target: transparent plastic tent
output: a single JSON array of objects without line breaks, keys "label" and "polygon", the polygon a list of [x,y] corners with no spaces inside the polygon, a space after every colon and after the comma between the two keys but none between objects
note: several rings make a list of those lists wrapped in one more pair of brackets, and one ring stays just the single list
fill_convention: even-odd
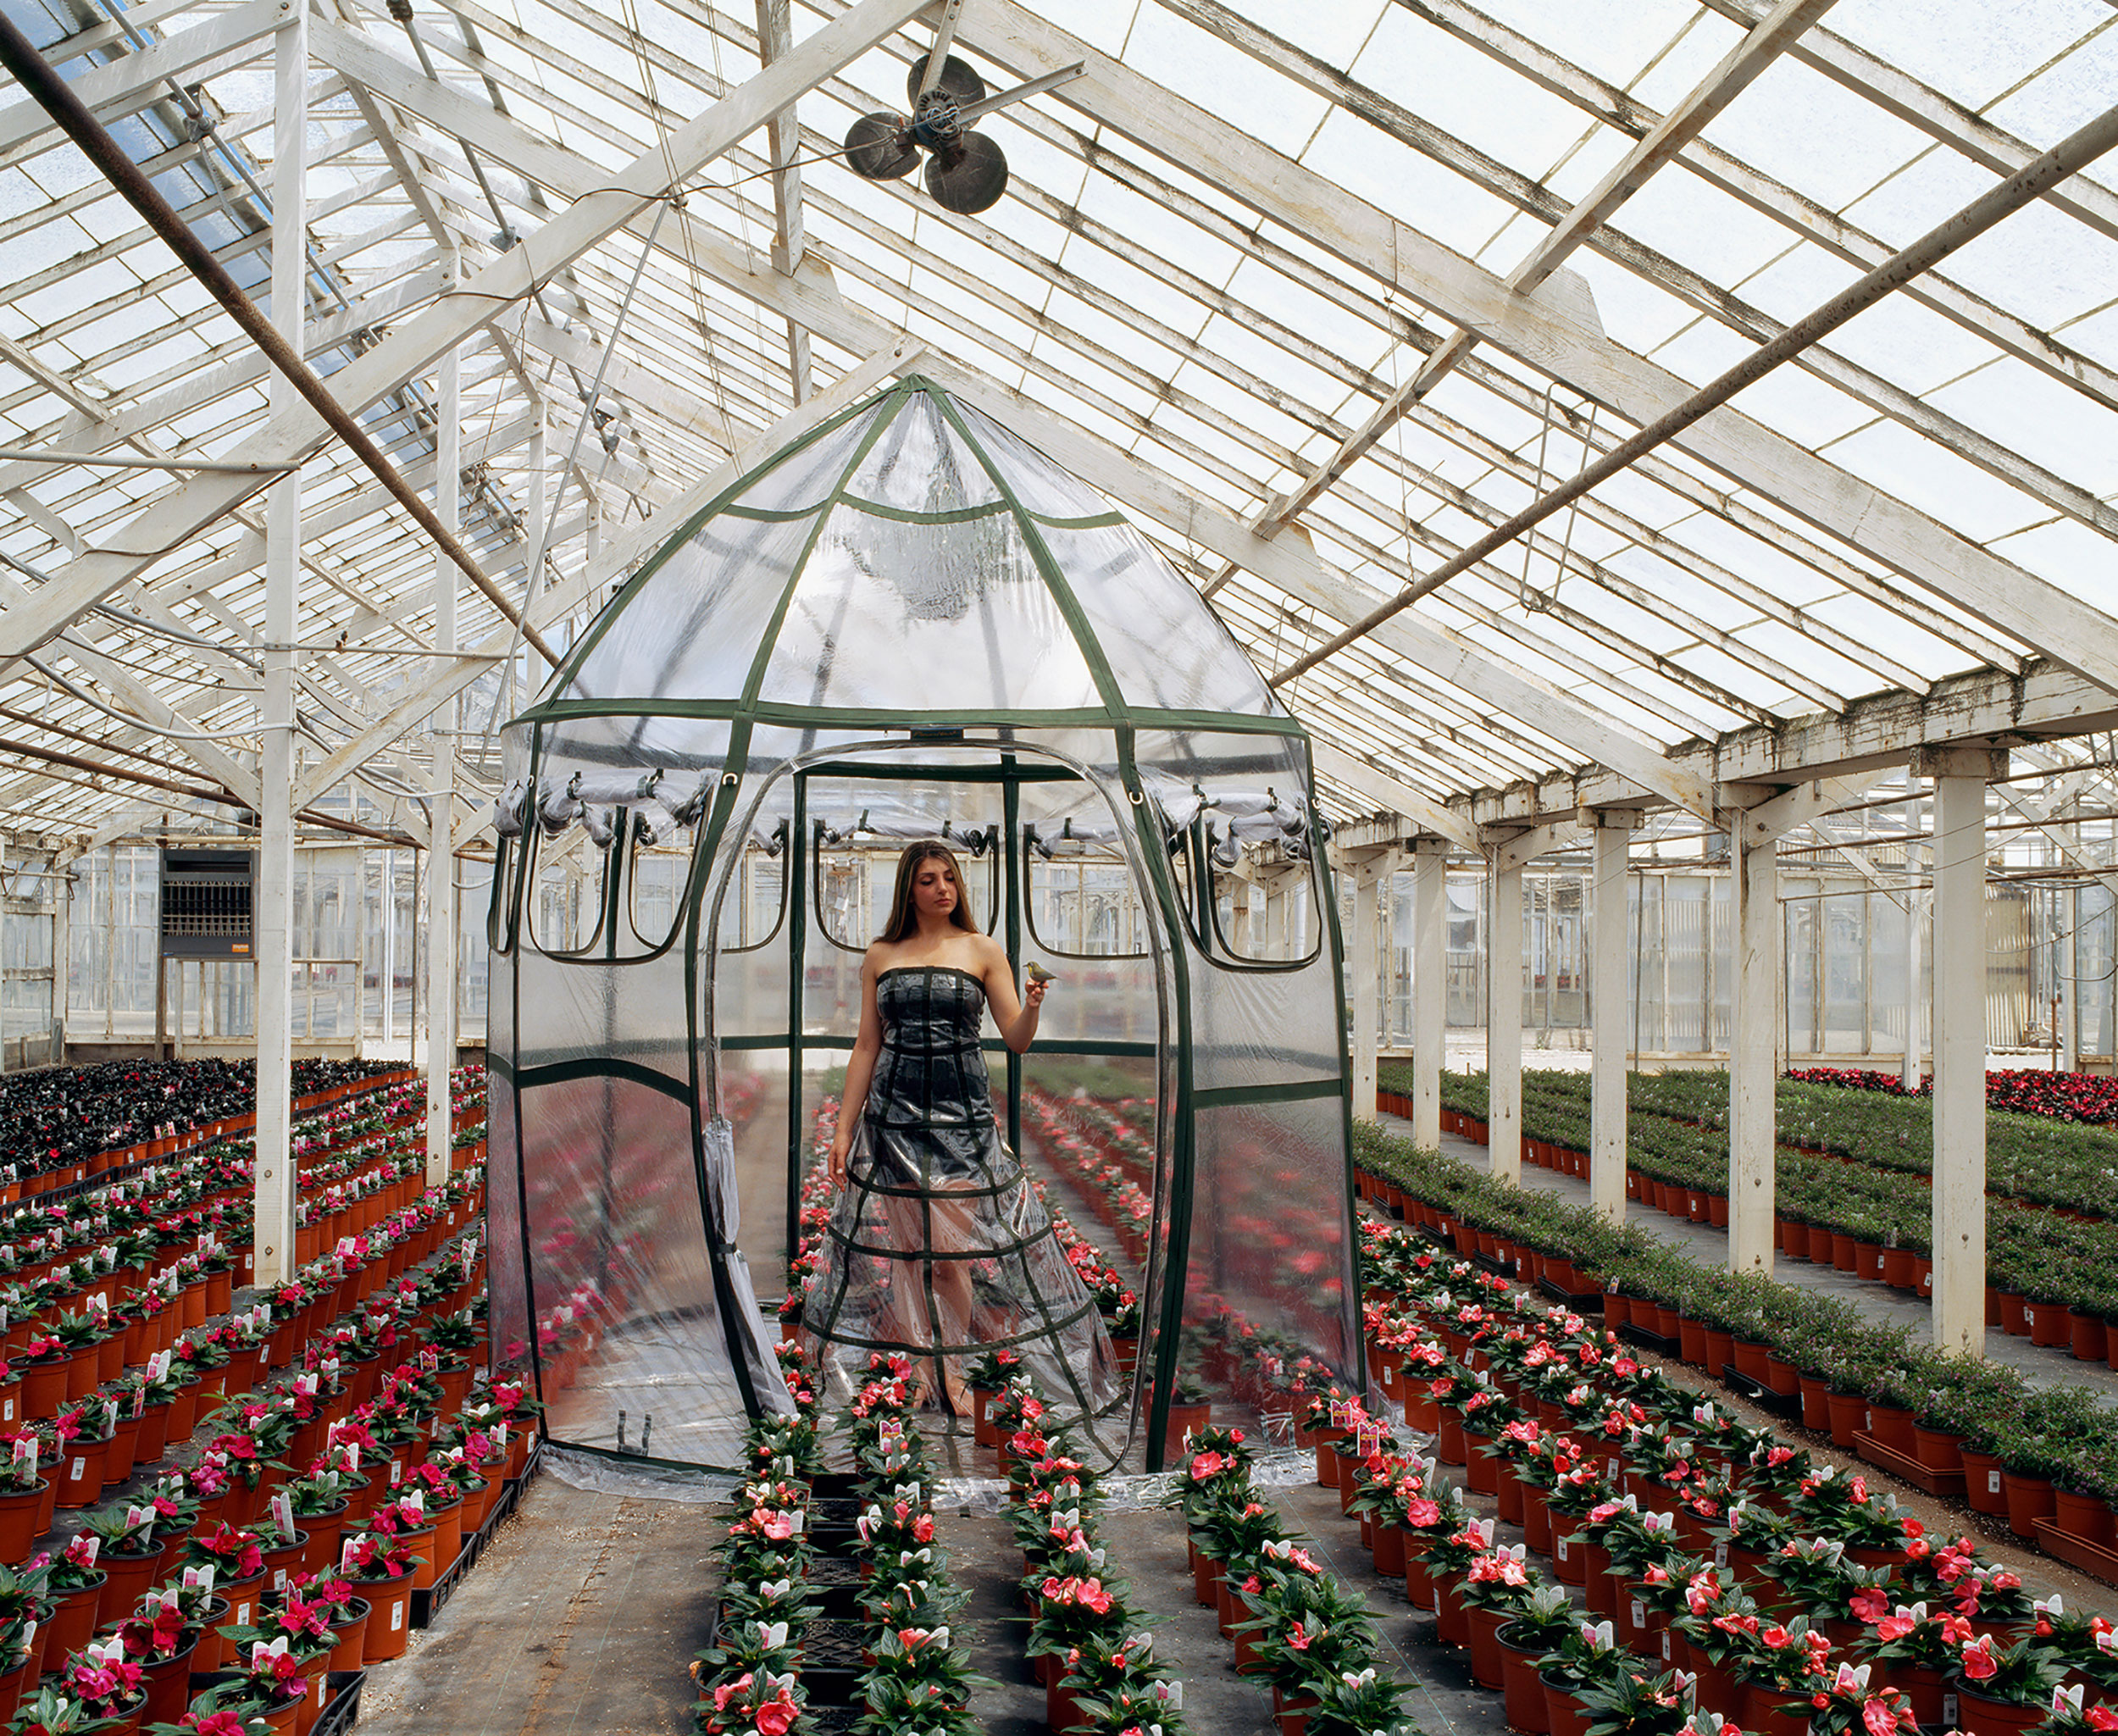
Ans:
[{"label": "transparent plastic tent", "polygon": [[997,1112],[1049,1198],[1134,1284],[1145,1305],[1132,1432],[1154,1466],[1176,1375],[1207,1385],[1224,1412],[1256,1406],[1273,1362],[1306,1354],[1358,1378],[1340,950],[1305,735],[1200,598],[1106,502],[994,422],[915,377],[834,419],[751,472],[671,537],[599,615],[536,702],[509,726],[491,923],[491,1265],[495,1357],[539,1388],[555,1441],[633,1461],[707,1467],[731,1464],[748,1414],[786,1404],[772,1353],[805,1177],[857,1025],[860,954],[880,925],[901,843],[937,835],[958,847],[980,923],[1059,978],[1034,1048],[1016,1061],[988,1034]]}]

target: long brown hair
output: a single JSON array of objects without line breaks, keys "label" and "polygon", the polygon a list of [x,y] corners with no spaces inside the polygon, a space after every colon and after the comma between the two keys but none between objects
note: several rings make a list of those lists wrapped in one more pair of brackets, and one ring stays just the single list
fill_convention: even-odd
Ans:
[{"label": "long brown hair", "polygon": [[918,919],[913,906],[913,891],[921,864],[932,858],[945,862],[956,885],[957,897],[951,912],[953,925],[974,935],[981,932],[969,907],[967,884],[955,853],[940,840],[920,840],[907,846],[900,855],[889,918],[879,940],[893,945],[910,939],[918,930]]}]

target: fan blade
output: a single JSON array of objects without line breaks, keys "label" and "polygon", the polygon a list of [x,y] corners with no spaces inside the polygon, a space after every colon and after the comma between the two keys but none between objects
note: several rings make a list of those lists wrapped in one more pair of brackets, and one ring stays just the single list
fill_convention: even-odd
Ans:
[{"label": "fan blade", "polygon": [[[967,62],[953,54],[946,55],[934,87],[946,93],[960,108],[983,101],[987,91],[983,77]],[[922,93],[922,81],[928,68],[926,57],[916,58],[907,73],[907,103],[916,110]]]},{"label": "fan blade", "polygon": [[905,122],[899,115],[876,112],[858,117],[850,128],[845,140],[846,164],[859,176],[873,180],[895,180],[909,174],[920,160],[920,153],[910,141]]},{"label": "fan blade", "polygon": [[979,133],[966,133],[953,149],[933,154],[928,161],[924,180],[929,192],[943,208],[961,214],[975,214],[989,208],[998,201],[1008,183],[1008,167],[1000,147]]}]

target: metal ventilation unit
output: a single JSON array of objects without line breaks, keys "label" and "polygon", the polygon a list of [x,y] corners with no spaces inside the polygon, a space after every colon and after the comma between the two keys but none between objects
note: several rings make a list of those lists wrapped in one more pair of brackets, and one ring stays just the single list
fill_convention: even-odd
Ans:
[{"label": "metal ventilation unit", "polygon": [[161,853],[161,953],[165,958],[252,959],[252,912],[257,858],[252,851],[164,848]]}]

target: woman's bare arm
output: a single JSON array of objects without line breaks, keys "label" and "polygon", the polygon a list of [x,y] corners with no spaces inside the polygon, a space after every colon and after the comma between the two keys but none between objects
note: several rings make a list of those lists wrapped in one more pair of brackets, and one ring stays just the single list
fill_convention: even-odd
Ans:
[{"label": "woman's bare arm", "polygon": [[989,1006],[1005,1044],[1016,1054],[1024,1053],[1030,1047],[1039,1025],[1040,1011],[1047,984],[1033,978],[1024,993],[1017,995],[1011,963],[1001,942],[988,936],[982,947],[983,979]]}]

